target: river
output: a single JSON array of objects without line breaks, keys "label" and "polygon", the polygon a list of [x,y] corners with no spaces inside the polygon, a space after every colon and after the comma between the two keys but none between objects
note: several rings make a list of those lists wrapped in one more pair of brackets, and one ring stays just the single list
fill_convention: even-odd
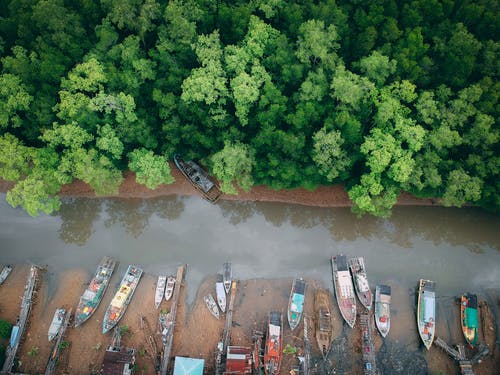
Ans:
[{"label": "river", "polygon": [[431,279],[437,282],[438,305],[445,312],[453,297],[468,291],[498,297],[500,293],[500,216],[476,208],[396,207],[388,220],[366,216],[358,219],[348,208],[320,208],[274,203],[220,201],[216,206],[195,197],[174,196],[150,199],[66,199],[58,215],[31,218],[21,210],[10,208],[3,194],[0,198],[0,263],[31,263],[48,265],[49,290],[54,290],[62,271],[81,268],[91,274],[103,255],[112,255],[120,261],[119,274],[130,264],[138,264],[149,274],[174,273],[177,265],[187,262],[188,301],[193,299],[197,289],[205,277],[221,271],[222,262],[232,261],[234,277],[240,279],[263,278],[288,278],[302,276],[320,281],[332,291],[330,257],[338,253],[364,257],[372,287],[377,283],[387,282],[398,287],[393,308],[412,309],[412,294],[419,278]]}]

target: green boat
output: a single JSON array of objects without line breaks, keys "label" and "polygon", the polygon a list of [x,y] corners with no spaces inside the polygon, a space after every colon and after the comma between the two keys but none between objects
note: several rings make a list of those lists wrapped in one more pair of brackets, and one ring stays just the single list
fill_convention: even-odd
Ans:
[{"label": "green boat", "polygon": [[473,349],[476,346],[478,341],[478,312],[477,295],[465,293],[461,298],[461,324],[463,333],[466,340]]}]

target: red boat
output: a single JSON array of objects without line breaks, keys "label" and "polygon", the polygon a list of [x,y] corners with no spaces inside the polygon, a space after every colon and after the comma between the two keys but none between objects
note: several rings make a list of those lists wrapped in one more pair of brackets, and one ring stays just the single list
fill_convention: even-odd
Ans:
[{"label": "red boat", "polygon": [[281,312],[270,312],[269,319],[269,323],[267,328],[267,332],[264,355],[264,370],[266,375],[276,375],[280,373],[280,369],[282,357],[282,337],[283,329]]}]

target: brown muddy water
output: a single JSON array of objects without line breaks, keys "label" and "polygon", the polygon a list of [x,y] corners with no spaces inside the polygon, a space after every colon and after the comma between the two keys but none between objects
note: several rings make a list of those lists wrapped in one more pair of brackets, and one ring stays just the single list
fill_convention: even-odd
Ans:
[{"label": "brown muddy water", "polygon": [[136,264],[142,267],[147,275],[155,277],[161,273],[174,273],[177,266],[184,263],[189,265],[186,280],[188,304],[192,304],[203,281],[221,271],[222,262],[232,261],[234,277],[241,280],[264,279],[289,279],[302,276],[333,292],[329,257],[341,252],[349,256],[364,256],[372,289],[378,282],[391,284],[393,292],[391,329],[388,342],[419,351],[419,340],[414,322],[415,288],[419,278],[433,279],[437,284],[438,335],[448,341],[455,342],[461,340],[457,322],[455,297],[464,292],[474,292],[486,299],[497,318],[500,300],[500,216],[474,208],[455,209],[435,207],[396,207],[390,219],[368,217],[358,218],[347,208],[321,208],[273,203],[223,201],[214,206],[196,197],[170,197],[147,199],[67,199],[57,215],[32,218],[19,209],[12,209],[5,201],[5,195],[0,195],[0,264],[47,264],[48,300],[57,289],[66,270],[81,270],[90,276],[103,255],[115,256],[120,262],[116,273],[121,276],[129,264]]}]

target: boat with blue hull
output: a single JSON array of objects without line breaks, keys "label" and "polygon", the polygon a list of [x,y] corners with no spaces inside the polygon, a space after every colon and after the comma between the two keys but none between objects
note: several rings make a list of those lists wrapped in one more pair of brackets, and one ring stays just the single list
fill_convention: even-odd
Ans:
[{"label": "boat with blue hull", "polygon": [[288,320],[290,327],[292,331],[298,326],[302,317],[305,297],[306,282],[302,278],[298,278],[293,281],[289,302],[288,307]]}]

